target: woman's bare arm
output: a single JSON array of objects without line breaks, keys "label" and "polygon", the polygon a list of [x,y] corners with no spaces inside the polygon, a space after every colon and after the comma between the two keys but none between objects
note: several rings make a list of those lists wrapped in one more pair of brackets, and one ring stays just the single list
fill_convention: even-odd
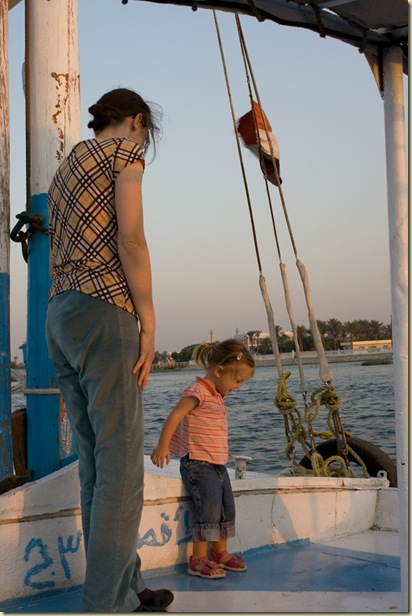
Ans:
[{"label": "woman's bare arm", "polygon": [[118,249],[120,259],[140,324],[139,356],[132,370],[134,374],[138,373],[137,384],[145,390],[154,356],[155,332],[155,317],[152,294],[152,283],[150,257],[144,231],[143,218],[142,187],[143,164],[140,160],[124,168],[116,179],[115,192],[116,213],[118,226]]}]

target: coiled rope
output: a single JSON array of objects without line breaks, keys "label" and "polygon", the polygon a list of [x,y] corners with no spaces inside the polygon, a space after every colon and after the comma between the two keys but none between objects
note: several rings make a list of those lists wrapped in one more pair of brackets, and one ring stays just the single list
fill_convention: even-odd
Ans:
[{"label": "coiled rope", "polygon": [[[286,381],[291,374],[288,370],[279,380],[277,392],[274,403],[286,420],[285,424],[290,428],[286,435],[288,441],[285,451],[286,457],[291,461],[293,473],[297,475],[331,476],[342,477],[351,477],[352,473],[349,469],[348,457],[349,453],[362,468],[364,478],[368,475],[366,466],[358,454],[347,444],[345,436],[352,436],[343,430],[339,412],[342,406],[341,398],[335,393],[333,385],[327,384],[315,390],[311,395],[311,403],[306,406],[304,416],[300,412],[295,399],[287,392]],[[325,440],[335,437],[340,445],[341,455],[334,455],[325,459],[318,453],[316,448],[315,437]],[[327,423],[330,431],[320,431],[314,430],[313,425],[318,418],[322,407],[327,409]],[[300,444],[306,457],[310,459],[312,468],[308,469],[295,461],[295,448],[296,442]],[[333,463],[339,463],[338,468],[332,466]]]}]

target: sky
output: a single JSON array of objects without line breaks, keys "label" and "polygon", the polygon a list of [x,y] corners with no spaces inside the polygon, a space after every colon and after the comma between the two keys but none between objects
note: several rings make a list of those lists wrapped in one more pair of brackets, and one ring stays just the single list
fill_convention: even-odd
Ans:
[{"label": "sky", "polygon": [[[157,325],[156,350],[180,351],[184,346],[210,340],[211,330],[219,341],[250,330],[269,331],[259,287],[259,273],[227,92],[212,11],[130,0],[126,6],[118,0],[79,0],[79,37],[82,139],[91,137],[87,108],[107,91],[120,86],[137,90],[146,100],[156,102],[163,110],[163,134],[155,161],[146,167],[143,184],[145,229],[151,255]],[[307,269],[317,319],[376,319],[387,325],[391,321],[387,203],[383,103],[366,59],[353,46],[314,33],[242,16],[241,22],[262,105],[279,143],[283,194],[299,257]],[[11,228],[17,214],[25,209],[25,152],[24,101],[21,76],[24,57],[24,2],[9,11],[9,59],[11,122]],[[290,331],[279,270],[279,262],[264,184],[257,159],[246,148],[242,149],[264,275],[277,324]],[[236,118],[244,115],[251,107],[233,13],[218,13]],[[11,243],[11,356],[22,360],[20,348],[26,337],[27,269],[18,244]],[[307,309],[276,187],[270,189],[283,260],[287,267],[296,324],[308,326]]]}]

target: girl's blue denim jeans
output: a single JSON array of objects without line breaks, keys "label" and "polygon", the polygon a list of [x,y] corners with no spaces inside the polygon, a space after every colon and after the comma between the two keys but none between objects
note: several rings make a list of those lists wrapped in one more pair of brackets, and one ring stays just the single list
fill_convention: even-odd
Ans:
[{"label": "girl's blue denim jeans", "polygon": [[180,471],[183,482],[186,488],[192,496],[194,509],[194,522],[192,526],[192,541],[207,541],[214,542],[227,538],[233,537],[235,533],[235,504],[229,476],[225,466],[213,464],[209,462],[189,459],[186,455],[180,462]]},{"label": "girl's blue denim jeans", "polygon": [[64,399],[71,427],[75,436],[79,465],[83,535],[86,554],[86,572],[83,590],[83,612],[131,612],[140,604],[136,594],[146,588],[140,573],[140,560],[136,548],[143,501],[144,459],[144,423],[142,393],[132,372],[139,350],[139,331],[136,317],[116,306],[77,291],[68,291],[53,298],[49,303],[46,324],[46,335],[50,357],[55,367],[58,384]]}]

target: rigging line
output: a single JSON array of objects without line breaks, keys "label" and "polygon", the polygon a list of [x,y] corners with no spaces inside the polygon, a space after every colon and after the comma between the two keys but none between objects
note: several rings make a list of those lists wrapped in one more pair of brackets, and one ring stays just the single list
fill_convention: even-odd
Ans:
[{"label": "rigging line", "polygon": [[300,380],[300,388],[305,406],[307,406],[307,396],[308,388],[305,377],[302,358],[300,349],[296,323],[294,318],[287,274],[285,263],[279,263],[284,291],[286,307],[292,329],[294,342],[295,342],[296,355]]},{"label": "rigging line", "polygon": [[248,185],[244,165],[240,142],[233,105],[225,58],[216,11],[213,10],[214,19],[225,78],[231,111],[240,164],[243,178],[252,230],[255,249],[258,264],[259,274],[259,283],[266,310],[270,335],[272,345],[272,349],[275,356],[275,361],[279,376],[283,375],[283,370],[275,327],[273,311],[267,291],[265,277],[263,276],[255,226]]},{"label": "rigging line", "polygon": [[267,290],[265,278],[260,272],[259,281],[260,288],[266,311],[270,337],[272,345],[272,349],[275,357],[275,362],[279,378],[281,378],[283,374],[283,366],[280,352],[278,344],[278,340],[274,318],[273,308],[272,307]]},{"label": "rigging line", "polygon": [[[269,184],[265,167],[261,165],[264,175],[265,183],[265,187],[269,205],[271,219],[272,221],[272,226],[275,238],[276,245],[279,258],[279,261],[282,262],[282,258],[278,236],[277,229],[275,221],[274,214],[271,197],[269,189]],[[257,125],[255,117],[255,126]],[[263,157],[262,155],[261,159],[262,161]]]},{"label": "rigging line", "polygon": [[[283,263],[271,199],[269,191],[267,176],[263,165],[261,165],[263,171],[271,218],[279,259],[279,263],[284,291],[286,306],[292,330],[295,343],[297,361],[300,380],[300,388],[305,406],[307,406],[307,396],[308,388],[305,377],[297,332],[297,326],[294,318],[286,269],[286,265]],[[259,144],[259,150],[261,161],[263,157],[262,153],[261,142],[255,110],[253,102],[253,94],[251,88],[250,80],[252,69],[238,15],[236,15],[236,19],[242,55],[253,115],[257,140]],[[278,185],[280,186],[280,180],[270,138],[269,133],[256,84],[254,80],[254,87],[266,133],[266,137],[271,148],[272,161],[276,172]]]},{"label": "rigging line", "polygon": [[[280,257],[280,265],[287,307],[292,326],[297,353],[302,394],[305,406],[305,420],[307,424],[307,430],[303,425],[300,413],[293,398],[287,394],[285,382],[287,377],[291,373],[284,373],[280,357],[278,370],[279,376],[278,394],[275,399],[275,405],[284,415],[285,431],[288,441],[287,452],[295,467],[295,442],[299,440],[302,445],[302,438],[308,441],[308,448],[312,451],[311,462],[314,473],[318,475],[327,474],[327,465],[333,458],[328,459],[326,463],[316,451],[315,434],[313,427],[313,423],[320,411],[320,404],[317,406],[315,416],[310,416],[313,404],[309,406],[307,402],[307,390],[298,341],[296,325],[293,318],[292,309],[285,266]],[[267,125],[254,78],[238,16],[236,18],[247,80],[259,150],[261,150],[261,142],[250,84],[249,74],[252,75],[260,112],[270,148],[273,165],[277,178],[277,182],[290,232],[292,244],[295,252],[296,264],[302,279],[311,328],[318,354],[320,378],[326,384],[321,390],[323,399],[328,394],[341,405],[339,397],[334,393],[333,388],[330,383],[334,376],[328,366],[315,315],[305,267],[298,258],[287,216],[286,210],[280,185],[280,180]],[[342,452],[345,458],[339,458],[341,462],[341,473],[349,473],[346,453],[347,449],[344,432],[340,422],[339,407],[334,410],[332,431],[342,445]],[[267,311],[270,333],[275,330],[274,326],[273,311],[269,314],[270,303],[266,290],[264,278],[261,274],[260,279],[262,293]],[[301,420],[297,423],[290,413],[283,413],[284,405],[291,408]],[[273,348],[278,350],[276,331],[274,332]],[[274,223],[273,210],[269,199],[273,223]],[[267,189],[268,189],[267,178],[264,174]],[[329,406],[325,399],[324,404]],[[303,445],[305,450],[306,441]],[[345,463],[348,470],[345,470]]]},{"label": "rigging line", "polygon": [[259,22],[261,22],[265,21],[265,19],[261,14],[259,10],[255,5],[254,0],[247,0],[253,14]]},{"label": "rigging line", "polygon": [[[274,402],[281,411],[283,403],[293,402],[293,410],[301,417],[295,402],[291,396],[287,395],[285,386],[283,395],[279,392],[280,384],[285,385],[285,381],[290,372],[283,375],[283,368],[279,352],[277,337],[274,324],[273,312],[267,294],[265,280],[261,272],[260,277],[261,288],[268,316],[269,328],[272,337],[273,331],[273,347],[277,361],[279,376],[279,382],[278,393]],[[310,419],[310,413],[311,407],[307,406],[306,395],[307,391],[303,391],[303,396],[306,408],[305,413],[305,418],[309,426],[305,430],[300,420],[300,426],[295,425],[296,423],[290,415],[284,415],[285,430],[288,441],[288,445],[290,457],[294,466],[295,448],[295,441],[302,436],[307,435],[311,450],[316,452],[316,445],[314,439],[313,423]],[[296,264],[300,272],[304,288],[311,326],[312,332],[315,339],[315,332],[319,337],[319,332],[311,303],[312,303],[310,291],[304,266],[297,257],[297,253],[293,241],[293,235],[290,236],[295,250]],[[322,345],[322,354],[318,352],[320,366],[326,370],[322,376],[321,372],[321,378],[325,383],[325,387],[320,391],[326,391],[331,393],[340,404],[340,399],[334,394],[333,387],[329,384],[333,377],[326,360],[324,350]],[[256,86],[254,82],[259,106],[262,117],[267,139],[270,147],[273,165],[276,172],[278,186],[280,190],[280,180],[273,151],[272,143],[269,137],[265,116],[263,112]],[[315,469],[315,458],[323,463],[323,459],[319,454],[315,453],[312,457],[312,464],[315,474],[324,474],[326,470]],[[286,299],[288,304],[288,289],[285,266],[280,262],[284,284]],[[262,146],[260,142],[254,104],[252,98],[252,112],[254,117],[255,129],[258,134],[258,138],[259,146]],[[244,59],[247,52],[240,26],[238,30],[240,42],[243,38],[242,52]],[[233,109],[233,104],[230,97],[232,113],[232,117],[235,127],[235,133],[239,150],[239,138],[235,121]],[[245,70],[248,80],[249,93],[250,91],[250,83],[248,71]],[[215,14],[215,21],[217,28],[219,39],[220,41],[220,35]],[[339,412],[336,408],[337,421],[340,422]],[[341,467],[344,472],[345,461],[342,459]],[[229,87],[226,68],[225,72],[228,89]],[[236,19],[239,26],[241,25],[237,14]],[[338,431],[337,423],[334,421],[336,431]],[[301,378],[301,386],[303,387],[304,379]],[[249,59],[247,60],[253,77]],[[301,363],[300,366],[303,375],[303,367]],[[291,311],[291,303],[289,300],[289,306]],[[295,341],[298,340],[296,334]],[[297,341],[296,347],[298,349]],[[317,413],[319,413],[320,406]],[[281,189],[280,193],[282,197]]]},{"label": "rigging line", "polygon": [[277,178],[278,188],[285,220],[288,228],[290,238],[295,256],[296,260],[298,256],[293,234],[281,186],[271,141],[269,137],[269,133],[264,115],[262,112],[262,107],[259,93],[247,49],[239,17],[236,13],[235,17],[237,25],[239,38],[241,45],[242,51],[247,62],[256,96],[260,111],[261,110],[263,122],[270,149],[275,172]]},{"label": "rigging line", "polygon": [[309,286],[308,274],[305,266],[298,258],[296,263],[302,282],[304,290],[308,312],[308,315],[313,338],[318,356],[319,362],[319,374],[322,381],[328,384],[333,380],[333,374],[329,367],[328,362],[326,358],[325,351],[320,334],[318,326],[311,294]]},{"label": "rigging line", "polygon": [[[261,146],[259,148],[259,156],[264,177],[265,182],[266,194],[268,199],[269,207],[275,239],[279,260],[282,261],[281,250],[274,215],[271,196],[269,190],[267,175],[263,162],[264,159]],[[242,56],[251,106],[254,122],[257,142],[260,146],[261,142],[258,127],[258,125],[253,102],[253,95],[250,82],[250,73],[246,59],[244,47],[240,38],[239,38]],[[238,16],[236,14],[236,20],[238,27],[238,35],[239,33],[239,24],[240,24]],[[265,122],[262,107],[259,105],[263,121]],[[269,136],[267,133],[267,138],[269,142]],[[277,177],[277,178],[279,182],[279,177]]]},{"label": "rigging line", "polygon": [[234,112],[233,103],[225,58],[216,12],[217,11],[213,10],[215,24],[219,47],[225,78],[234,129],[241,168],[244,185],[246,194],[249,213],[253,236],[255,251],[258,264],[259,272],[262,273],[262,268],[258,245],[256,232],[249,190],[245,172],[239,136],[237,131],[236,118]]},{"label": "rigging line", "polygon": [[[313,337],[319,360],[319,374],[322,381],[329,384],[333,379],[333,374],[329,367],[317,324],[312,298],[309,286],[308,276],[304,265],[298,257],[297,251],[287,211],[276,163],[267,125],[251,63],[239,17],[236,13],[235,17],[244,61],[247,62],[247,69],[245,65],[248,82],[249,92],[251,96],[249,74],[250,74],[258,103],[271,153],[272,161],[277,179],[277,183],[284,214],[296,260],[296,265],[300,274],[304,290],[311,332]],[[291,303],[288,299],[288,291],[285,265],[281,262],[280,264],[286,299],[286,303],[294,337],[301,381],[301,389],[306,405],[306,396],[307,388],[303,374],[304,374],[297,337],[297,331],[292,312]],[[257,128],[257,123],[254,109],[252,101],[252,109],[254,116],[256,130]],[[257,130],[258,141],[260,145],[260,137]]]}]

